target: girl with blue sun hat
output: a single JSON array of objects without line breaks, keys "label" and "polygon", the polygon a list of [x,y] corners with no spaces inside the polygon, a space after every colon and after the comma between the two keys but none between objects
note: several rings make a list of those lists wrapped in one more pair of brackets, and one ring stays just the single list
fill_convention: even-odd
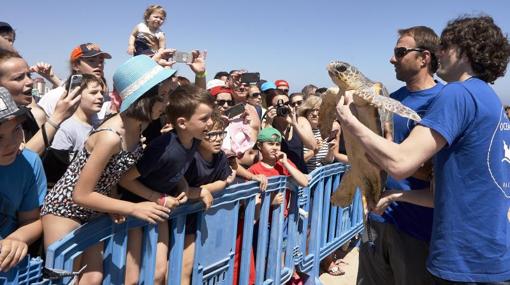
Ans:
[{"label": "girl with blue sun hat", "polygon": [[[41,211],[44,235],[45,248],[96,216],[100,213],[110,213],[119,218],[115,222],[120,222],[127,216],[133,216],[151,223],[162,222],[168,218],[169,209],[149,201],[135,203],[112,198],[111,188],[118,182],[122,174],[135,164],[142,154],[141,133],[144,127],[151,121],[158,118],[164,111],[168,99],[164,86],[172,83],[170,78],[176,71],[169,68],[163,68],[148,56],[140,55],[130,59],[117,68],[113,77],[115,91],[121,99],[120,112],[107,119],[96,129],[91,132],[82,150],[78,152],[63,176],[47,194]],[[101,252],[103,247],[101,243],[86,250],[82,255],[80,267],[87,265],[80,277],[80,284],[102,284],[102,263]]]}]

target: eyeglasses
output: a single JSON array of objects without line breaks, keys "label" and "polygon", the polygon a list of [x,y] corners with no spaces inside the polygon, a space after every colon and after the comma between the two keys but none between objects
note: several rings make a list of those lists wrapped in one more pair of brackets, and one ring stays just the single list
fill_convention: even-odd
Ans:
[{"label": "eyeglasses", "polygon": [[226,136],[227,132],[225,131],[213,131],[205,134],[204,139],[208,140],[209,141],[221,139],[224,139]]},{"label": "eyeglasses", "polygon": [[253,98],[261,96],[261,93],[253,93],[248,96]]},{"label": "eyeglasses", "polygon": [[232,100],[216,100],[215,103],[220,106],[224,106],[226,103],[228,106],[232,106],[236,103]]},{"label": "eyeglasses", "polygon": [[403,57],[410,52],[414,51],[421,52],[425,51],[425,49],[419,48],[413,48],[399,47],[394,49],[394,56],[397,58],[401,58]]},{"label": "eyeglasses", "polygon": [[291,103],[291,104],[293,107],[297,107],[302,105],[303,101],[304,100],[300,100],[296,101]]}]

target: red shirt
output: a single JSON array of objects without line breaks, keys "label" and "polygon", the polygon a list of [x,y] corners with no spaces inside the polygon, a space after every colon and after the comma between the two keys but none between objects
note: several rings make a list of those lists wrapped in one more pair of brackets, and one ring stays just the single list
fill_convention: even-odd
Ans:
[{"label": "red shirt", "polygon": [[[247,170],[254,174],[261,174],[267,177],[277,176],[279,175],[290,176],[290,174],[287,169],[283,164],[281,161],[277,161],[274,167],[270,168],[267,167],[260,161],[252,166]],[[292,167],[297,169],[297,168],[293,162],[289,160],[287,160],[288,162]]]}]

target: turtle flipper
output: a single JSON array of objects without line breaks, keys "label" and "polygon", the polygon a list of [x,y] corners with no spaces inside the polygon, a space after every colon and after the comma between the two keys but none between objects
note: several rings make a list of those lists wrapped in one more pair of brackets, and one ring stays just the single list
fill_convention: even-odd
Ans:
[{"label": "turtle flipper", "polygon": [[322,97],[322,101],[319,112],[319,127],[321,135],[323,139],[327,138],[331,133],[332,125],[336,118],[336,106],[340,98],[344,95],[344,91],[340,88],[335,86],[335,87],[328,88],[324,95]]},{"label": "turtle flipper", "polygon": [[417,122],[421,122],[421,118],[415,111],[404,105],[400,102],[396,100],[389,97],[379,96],[374,96],[370,103],[375,106],[382,110],[397,114],[402,117],[408,118]]},{"label": "turtle flipper", "polygon": [[339,186],[336,191],[332,194],[331,201],[332,204],[342,207],[346,207],[351,204],[354,197],[355,191],[357,186],[361,184],[359,179],[354,173],[351,169],[344,174],[342,178]]}]

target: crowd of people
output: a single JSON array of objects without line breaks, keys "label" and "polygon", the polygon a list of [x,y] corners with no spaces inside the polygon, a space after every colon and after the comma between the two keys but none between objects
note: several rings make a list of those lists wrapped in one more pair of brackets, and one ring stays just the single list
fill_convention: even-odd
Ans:
[{"label": "crowd of people", "polygon": [[[106,212],[118,224],[130,216],[159,225],[154,284],[164,284],[167,276],[169,241],[168,218],[171,210],[190,201],[204,203],[206,210],[213,204],[213,195],[233,183],[258,180],[262,192],[267,186],[267,177],[284,174],[304,188],[308,183],[308,173],[321,166],[336,162],[349,164],[341,132],[352,132],[371,157],[371,161],[389,174],[384,195],[367,216],[367,230],[372,238],[362,240],[357,284],[483,284],[510,284],[510,122],[510,107],[504,107],[488,84],[503,76],[510,56],[510,46],[506,37],[489,16],[463,17],[450,21],[440,36],[426,26],[416,26],[401,30],[390,63],[394,65],[397,79],[406,84],[390,95],[421,115],[424,119],[416,125],[396,115],[391,140],[378,136],[361,124],[351,112],[352,92],[346,92],[337,106],[337,120],[326,128],[331,131],[326,136],[320,132],[320,112],[324,90],[311,84],[302,87],[302,92],[290,93],[290,83],[285,80],[268,81],[246,76],[246,70],[220,71],[207,82],[205,53],[195,50],[179,57],[174,49],[167,48],[165,35],[161,28],[166,16],[165,8],[152,4],[144,13],[144,20],[133,29],[128,41],[128,53],[134,56],[115,69],[112,88],[104,77],[104,62],[112,57],[95,43],[80,44],[70,52],[70,75],[63,81],[53,71],[51,64],[42,62],[30,66],[15,48],[16,32],[8,23],[0,22],[0,207],[5,221],[0,242],[0,271],[12,269],[28,252],[40,252],[36,241],[42,237],[42,250],[83,224]],[[102,284],[102,243],[86,250],[74,263],[81,273],[77,278],[80,284]],[[125,284],[137,284],[141,265],[141,229],[129,231]],[[182,284],[190,284],[196,228],[196,215],[188,215],[183,259]],[[32,96],[32,73],[37,73],[53,85],[52,89],[38,100]],[[333,275],[343,275],[341,250],[324,260],[322,269]],[[195,75],[194,81],[178,75],[172,67],[177,61],[186,63]],[[272,195],[272,205],[288,207],[290,192]],[[289,283],[300,284],[300,276],[296,273]],[[434,79],[434,73],[444,80],[444,84]],[[251,271],[250,284],[255,282]]]}]

